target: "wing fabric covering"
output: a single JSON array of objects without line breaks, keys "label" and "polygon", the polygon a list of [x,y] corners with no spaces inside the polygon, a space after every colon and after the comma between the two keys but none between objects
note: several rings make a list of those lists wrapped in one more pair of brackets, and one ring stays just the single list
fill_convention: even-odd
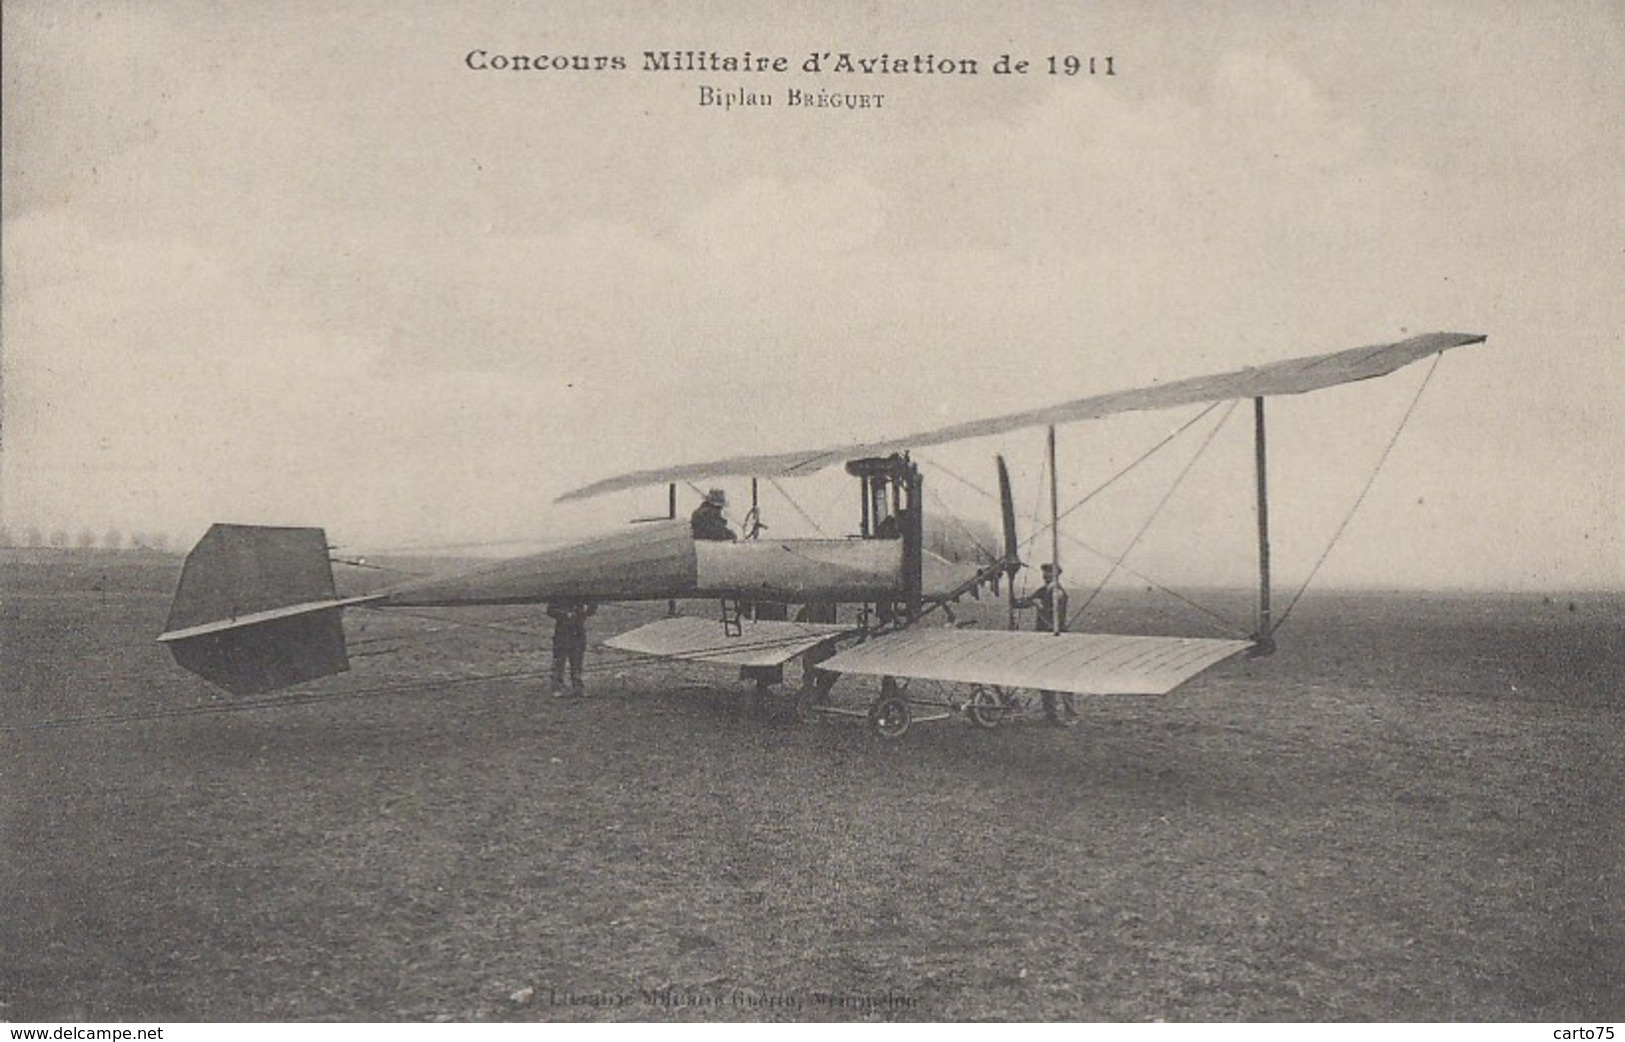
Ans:
[{"label": "wing fabric covering", "polygon": [[910,630],[887,634],[842,651],[819,664],[820,668],[835,672],[1014,687],[1085,694],[1165,694],[1202,671],[1253,646],[1247,640],[1065,633],[1058,635],[1025,631],[988,631],[942,628]]},{"label": "wing fabric covering", "polygon": [[1125,412],[1171,408],[1194,403],[1301,393],[1378,377],[1443,351],[1485,341],[1484,335],[1441,332],[1415,336],[1406,340],[1293,359],[1212,375],[1078,399],[1047,407],[956,424],[900,438],[644,470],[606,479],[560,496],[560,501],[584,499],[652,484],[726,476],[789,477],[808,474],[849,459],[881,455],[1031,427],[1081,421]]},{"label": "wing fabric covering", "polygon": [[325,532],[321,529],[214,524],[186,559],[165,632],[159,636],[180,666],[234,694],[259,694],[346,671],[349,667],[340,613],[343,606],[366,598],[341,601],[336,596]]},{"label": "wing fabric covering", "polygon": [[772,621],[742,621],[740,635],[728,636],[720,620],[684,616],[658,621],[606,640],[605,646],[619,650],[678,660],[757,668],[783,665],[798,655],[851,631],[847,627],[838,625]]}]

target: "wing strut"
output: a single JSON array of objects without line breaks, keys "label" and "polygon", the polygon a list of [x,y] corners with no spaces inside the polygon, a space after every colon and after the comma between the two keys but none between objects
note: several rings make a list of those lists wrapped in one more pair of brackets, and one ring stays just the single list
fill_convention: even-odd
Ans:
[{"label": "wing strut", "polygon": [[[1061,576],[1059,542],[1058,472],[1056,462],[1056,428],[1052,423],[1047,430],[1047,450],[1050,481],[1050,522],[1052,549],[1051,558],[1057,587],[1061,586]],[[1051,605],[1052,633],[1058,635],[1062,632],[1063,624],[1062,614],[1064,602],[1058,593],[1052,595]]]},{"label": "wing strut", "polygon": [[1252,638],[1255,642],[1254,654],[1265,655],[1272,653],[1275,649],[1272,633],[1269,526],[1268,517],[1265,397],[1254,396],[1255,432],[1256,506],[1259,572],[1259,590],[1256,628]]},{"label": "wing strut", "polygon": [[[668,520],[677,521],[677,485],[675,481],[668,483]],[[678,608],[676,599],[669,599],[667,607],[667,617],[674,617],[678,616]]]}]

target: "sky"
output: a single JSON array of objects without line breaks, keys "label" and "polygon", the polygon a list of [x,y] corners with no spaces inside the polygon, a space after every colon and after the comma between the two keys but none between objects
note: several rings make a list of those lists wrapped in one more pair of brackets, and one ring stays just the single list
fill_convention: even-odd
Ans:
[{"label": "sky", "polygon": [[[665,4],[8,2],[4,5],[3,299],[0,303],[0,520],[8,529],[162,531],[184,546],[215,520],[326,526],[334,543],[364,549],[549,542],[664,510],[664,489],[561,508],[554,497],[598,478],[645,467],[892,435],[1065,399],[1442,329],[1487,334],[1488,341],[1370,383],[1271,403],[1271,511],[1278,577],[1290,585],[1310,574],[1425,381],[1425,390],[1316,581],[1334,585],[1552,591],[1625,588],[1625,349],[1625,79],[1625,9],[1616,3],[943,3],[906,15],[874,5]],[[1253,564],[1250,414],[1238,410],[1140,538],[1135,536],[1207,433],[1207,419],[1065,522],[1069,567],[1085,571],[1133,546],[1132,570],[1174,583],[1246,582]],[[1041,515],[1042,430],[924,451],[932,506],[991,521],[992,454],[1011,458],[1025,533]],[[1059,433],[1062,506],[1076,501],[1199,410],[1072,425]],[[837,472],[764,493],[774,534],[851,531],[856,495]],[[979,75],[806,73],[808,54],[975,57]],[[785,55],[786,73],[644,72],[648,49]],[[624,57],[626,70],[474,71],[474,52]],[[790,108],[789,90],[885,95],[878,109]],[[1048,75],[1047,56],[1112,57],[1115,76]],[[702,106],[700,87],[770,95],[772,106]],[[1002,54],[1033,63],[1024,75],[991,71]],[[737,517],[749,484],[730,481]]]}]

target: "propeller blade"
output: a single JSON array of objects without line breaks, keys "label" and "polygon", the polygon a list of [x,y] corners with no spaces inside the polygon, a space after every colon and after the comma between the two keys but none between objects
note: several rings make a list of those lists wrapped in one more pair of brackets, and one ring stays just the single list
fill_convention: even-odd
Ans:
[{"label": "propeller blade", "polygon": [[1016,628],[1017,596],[1015,585],[1015,576],[1020,567],[1016,521],[1010,477],[1006,463],[1001,454],[996,459],[1004,541],[1004,551],[1006,574],[1008,618],[1009,629]]},{"label": "propeller blade", "polygon": [[1000,454],[996,459],[1004,542],[1004,555],[1009,573],[1012,577],[1019,567],[1016,518],[1009,472],[1004,458]]}]

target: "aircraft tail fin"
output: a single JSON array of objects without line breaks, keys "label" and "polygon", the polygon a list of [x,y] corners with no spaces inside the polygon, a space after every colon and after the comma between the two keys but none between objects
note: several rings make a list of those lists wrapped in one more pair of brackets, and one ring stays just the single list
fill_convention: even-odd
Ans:
[{"label": "aircraft tail fin", "polygon": [[234,694],[259,694],[346,671],[349,665],[340,615],[344,606],[367,598],[341,600],[337,597],[323,529],[215,524],[188,554],[161,642],[167,643],[177,664]]}]

